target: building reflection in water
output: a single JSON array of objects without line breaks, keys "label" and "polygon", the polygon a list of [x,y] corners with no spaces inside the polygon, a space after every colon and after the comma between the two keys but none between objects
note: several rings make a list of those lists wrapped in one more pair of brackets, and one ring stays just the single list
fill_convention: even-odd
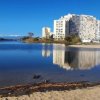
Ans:
[{"label": "building reflection in water", "polygon": [[42,43],[42,56],[45,57],[49,57],[51,53],[50,50],[50,45],[45,43]]},{"label": "building reflection in water", "polygon": [[53,64],[59,65],[60,67],[65,69],[68,70],[78,69],[83,70],[91,69],[91,68],[95,67],[95,66],[100,64],[99,58],[100,60],[100,51],[94,50],[85,50],[79,49],[70,51],[70,49],[68,50],[66,50],[67,46],[66,48],[64,44],[62,45],[58,44],[54,44],[53,47]]}]

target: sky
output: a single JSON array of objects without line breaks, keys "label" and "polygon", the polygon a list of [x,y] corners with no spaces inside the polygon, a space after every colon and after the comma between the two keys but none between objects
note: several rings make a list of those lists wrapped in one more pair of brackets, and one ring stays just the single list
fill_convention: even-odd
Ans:
[{"label": "sky", "polygon": [[69,13],[76,14],[83,14],[92,15],[96,17],[98,19],[100,19],[100,0],[0,0],[0,35],[11,35],[15,34],[22,35],[27,35],[28,32],[33,32],[35,36],[41,36],[42,31],[42,27],[46,26],[47,27],[51,27],[51,28],[53,32],[53,20],[58,19],[62,16],[63,16]]}]

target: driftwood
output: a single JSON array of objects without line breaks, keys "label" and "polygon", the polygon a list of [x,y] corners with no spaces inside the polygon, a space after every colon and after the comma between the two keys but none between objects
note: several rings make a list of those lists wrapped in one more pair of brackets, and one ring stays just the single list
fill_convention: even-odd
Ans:
[{"label": "driftwood", "polygon": [[50,91],[55,90],[59,91],[66,90],[70,90],[78,88],[83,88],[90,87],[98,85],[100,85],[100,83],[96,83],[84,82],[80,82],[66,83],[48,83],[42,82],[44,83],[40,83],[25,85],[20,85],[8,87],[2,88],[0,88],[0,95],[3,96],[17,96],[27,94],[27,95],[32,93],[33,92],[39,92]]}]

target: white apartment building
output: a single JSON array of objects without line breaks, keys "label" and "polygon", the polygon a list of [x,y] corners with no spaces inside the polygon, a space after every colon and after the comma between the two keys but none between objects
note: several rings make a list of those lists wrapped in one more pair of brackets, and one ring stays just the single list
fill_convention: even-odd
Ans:
[{"label": "white apartment building", "polygon": [[53,33],[52,33],[50,28],[48,27],[43,27],[42,30],[42,38],[44,38],[49,39],[50,37]]},{"label": "white apartment building", "polygon": [[71,16],[72,18],[72,15],[68,14],[68,16],[61,17],[60,19],[56,20],[54,20],[54,39],[59,40],[64,40],[67,34],[69,34],[69,21]]},{"label": "white apartment building", "polygon": [[95,40],[96,36],[97,24],[96,18],[92,16],[84,15],[73,15],[71,19],[70,20],[69,27],[70,25],[70,32],[68,33],[73,34],[74,34],[78,35],[83,42],[92,42],[90,41]]},{"label": "white apartment building", "polygon": [[54,21],[54,38],[58,40],[61,39],[66,39],[64,38],[68,35],[74,35],[72,34],[78,35],[83,42],[89,42],[95,40],[96,40],[97,37],[100,37],[100,35],[97,31],[97,29],[100,33],[99,29],[100,31],[100,25],[99,27],[100,23],[100,22],[99,20],[97,25],[97,21],[95,17],[87,15],[79,15],[73,14],[69,14],[65,16],[60,18],[61,19],[55,20]]},{"label": "white apartment building", "polygon": [[100,42],[100,20],[97,20],[97,29],[96,36],[96,40],[99,40]]}]

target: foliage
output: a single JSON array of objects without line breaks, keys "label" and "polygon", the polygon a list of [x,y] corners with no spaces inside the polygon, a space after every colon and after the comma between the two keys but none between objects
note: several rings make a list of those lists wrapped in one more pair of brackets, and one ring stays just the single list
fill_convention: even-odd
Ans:
[{"label": "foliage", "polygon": [[72,37],[71,36],[67,36],[65,39],[66,42],[72,42]]},{"label": "foliage", "polygon": [[81,38],[80,40],[79,36],[75,35],[70,35],[72,36],[67,36],[65,39],[66,42],[71,43],[80,43],[81,42]]},{"label": "foliage", "polygon": [[24,40],[29,39],[29,37],[27,36],[25,36],[20,39]]},{"label": "foliage", "polygon": [[33,38],[34,41],[39,41],[39,37],[35,37],[37,38]]}]

